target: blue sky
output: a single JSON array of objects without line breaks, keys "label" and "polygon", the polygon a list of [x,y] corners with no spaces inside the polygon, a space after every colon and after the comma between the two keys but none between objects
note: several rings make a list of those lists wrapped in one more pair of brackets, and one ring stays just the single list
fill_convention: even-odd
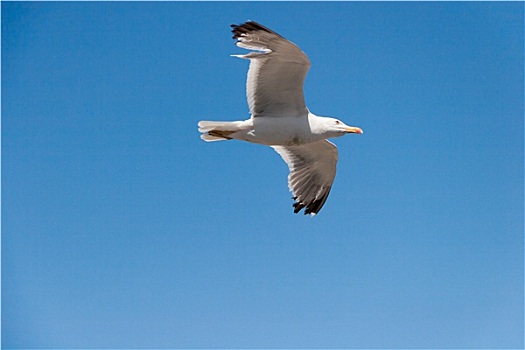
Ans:
[{"label": "blue sky", "polygon": [[[523,348],[523,112],[523,2],[489,3],[363,3],[244,3],[125,3],[2,3],[2,348]],[[339,150],[338,172],[331,195],[318,217],[294,215],[286,182],[287,166],[271,148],[234,141],[209,144],[199,139],[198,120],[241,120],[249,117],[244,88],[248,62],[228,56],[243,51],[234,46],[228,25],[254,19],[298,44],[313,62],[305,84],[306,102],[313,113],[336,117],[365,131],[335,140]]]}]

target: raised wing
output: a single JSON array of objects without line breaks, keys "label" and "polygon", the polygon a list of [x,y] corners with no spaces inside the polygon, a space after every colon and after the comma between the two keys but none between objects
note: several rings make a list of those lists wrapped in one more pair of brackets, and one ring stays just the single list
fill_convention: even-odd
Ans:
[{"label": "raised wing", "polygon": [[288,179],[288,185],[294,196],[294,213],[298,213],[301,209],[305,208],[304,214],[310,214],[313,216],[319,212],[326,201],[329,194],[335,177],[338,154],[336,146],[327,140],[323,140],[318,142],[294,146],[272,146],[281,156],[288,165],[290,172]]},{"label": "raised wing", "polygon": [[308,112],[304,101],[303,88],[304,80],[310,65],[309,59],[296,45],[269,29],[253,21],[250,21],[240,25],[232,25],[233,38],[237,39],[236,46],[250,50],[256,50],[244,55],[233,55],[237,57],[249,59],[250,63],[246,84],[248,104],[253,117],[262,116],[305,116]]}]

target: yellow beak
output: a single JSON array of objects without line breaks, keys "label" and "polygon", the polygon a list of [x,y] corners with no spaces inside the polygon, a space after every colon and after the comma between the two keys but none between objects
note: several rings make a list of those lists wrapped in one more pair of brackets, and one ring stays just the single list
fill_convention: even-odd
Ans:
[{"label": "yellow beak", "polygon": [[363,134],[363,133],[362,129],[361,129],[357,127],[348,127],[346,130],[347,133],[350,133]]}]

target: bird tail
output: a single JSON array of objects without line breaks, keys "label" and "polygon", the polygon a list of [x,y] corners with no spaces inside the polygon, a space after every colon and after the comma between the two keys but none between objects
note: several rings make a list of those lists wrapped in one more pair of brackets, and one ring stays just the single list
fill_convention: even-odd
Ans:
[{"label": "bird tail", "polygon": [[201,138],[205,141],[210,142],[217,141],[230,140],[234,137],[229,136],[238,131],[239,131],[238,124],[239,122],[208,121],[200,121],[198,124],[198,130],[202,133]]}]

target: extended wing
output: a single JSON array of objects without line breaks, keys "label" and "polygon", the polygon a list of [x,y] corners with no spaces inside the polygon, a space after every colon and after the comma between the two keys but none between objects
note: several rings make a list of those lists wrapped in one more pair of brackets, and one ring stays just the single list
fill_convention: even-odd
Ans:
[{"label": "extended wing", "polygon": [[290,146],[272,146],[281,156],[288,165],[290,172],[288,179],[288,185],[294,196],[294,212],[298,213],[301,209],[305,208],[304,213],[314,215],[318,213],[326,201],[329,194],[335,177],[338,154],[336,146],[327,140],[307,144]]},{"label": "extended wing", "polygon": [[253,21],[249,21],[241,25],[232,25],[233,38],[237,39],[236,46],[250,50],[256,50],[244,55],[233,55],[237,57],[249,59],[250,63],[246,84],[248,104],[253,117],[264,116],[305,116],[308,112],[304,101],[303,88],[304,80],[310,65],[309,59],[296,45],[269,29]]}]

